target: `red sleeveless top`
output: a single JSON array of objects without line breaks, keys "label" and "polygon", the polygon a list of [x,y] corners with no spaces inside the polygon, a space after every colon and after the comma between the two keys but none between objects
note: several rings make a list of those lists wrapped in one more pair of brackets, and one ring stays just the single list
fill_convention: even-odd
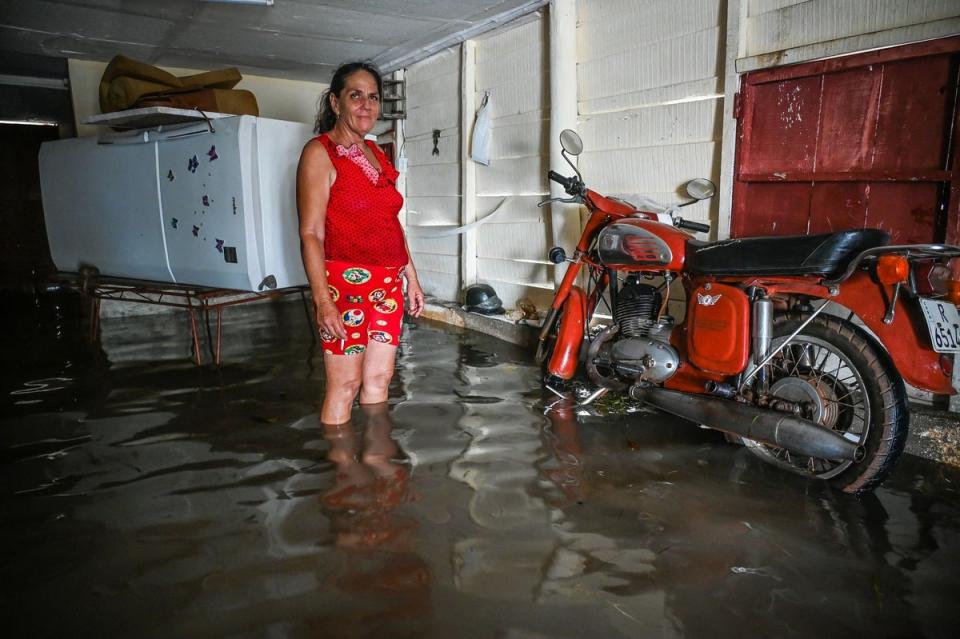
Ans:
[{"label": "red sleeveless top", "polygon": [[331,188],[326,212],[324,249],[326,259],[376,266],[403,266],[409,262],[398,214],[404,199],[395,187],[398,172],[377,145],[370,141],[365,141],[380,163],[382,170],[378,172],[368,161],[360,148],[355,145],[347,148],[332,141],[326,133],[317,138],[323,143],[337,173],[335,181]]}]

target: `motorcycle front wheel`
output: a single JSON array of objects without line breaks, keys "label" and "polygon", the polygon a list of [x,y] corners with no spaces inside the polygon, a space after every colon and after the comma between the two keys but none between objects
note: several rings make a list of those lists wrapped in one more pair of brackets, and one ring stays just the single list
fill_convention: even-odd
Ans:
[{"label": "motorcycle front wheel", "polygon": [[[845,438],[862,446],[867,454],[861,462],[823,459],[794,454],[781,448],[750,440],[743,440],[749,450],[768,463],[806,476],[822,479],[845,492],[858,493],[874,489],[890,474],[906,443],[909,419],[905,386],[886,351],[874,338],[852,323],[833,317],[822,315],[815,318],[767,364],[770,394],[805,406],[805,418],[837,432]],[[775,322],[772,350],[780,348],[789,336],[802,324],[803,318],[793,315],[779,317]]]}]

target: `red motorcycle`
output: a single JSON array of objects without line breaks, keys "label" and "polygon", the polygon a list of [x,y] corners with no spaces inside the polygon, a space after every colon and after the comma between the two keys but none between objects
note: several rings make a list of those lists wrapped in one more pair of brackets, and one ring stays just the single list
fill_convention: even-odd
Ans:
[{"label": "red motorcycle", "polygon": [[[738,238],[714,242],[696,241],[688,231],[707,232],[710,226],[680,218],[678,205],[654,213],[589,190],[569,157],[583,151],[578,134],[566,129],[560,136],[564,157],[577,174],[568,178],[550,170],[549,178],[563,186],[569,197],[559,201],[583,204],[590,215],[571,259],[558,246],[549,251],[552,263],[570,262],[540,333],[536,360],[544,367],[546,388],[568,397],[570,382],[578,373],[593,385],[582,392],[586,404],[607,391],[628,392],[632,398],[699,424],[722,431],[771,464],[826,481],[847,492],[871,491],[888,476],[905,445],[909,419],[905,383],[941,395],[952,394],[953,353],[960,351],[960,267],[960,248],[946,245],[890,245],[887,233],[872,228],[811,236]],[[679,323],[666,313],[672,282],[679,278],[686,293],[685,318]],[[687,184],[690,203],[713,196],[713,183],[700,179]],[[600,306],[606,306],[612,320],[604,326],[592,321]]]}]

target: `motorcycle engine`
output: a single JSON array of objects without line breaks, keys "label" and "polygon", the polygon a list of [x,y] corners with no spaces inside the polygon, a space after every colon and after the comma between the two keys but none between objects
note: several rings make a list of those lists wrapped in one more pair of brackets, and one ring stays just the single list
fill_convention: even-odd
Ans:
[{"label": "motorcycle engine", "polygon": [[662,382],[675,374],[679,365],[679,355],[669,342],[673,324],[672,318],[665,316],[658,322],[657,318],[662,302],[662,296],[656,287],[640,282],[635,275],[630,275],[619,290],[614,316],[614,325],[598,334],[591,346],[588,358],[588,373],[595,384],[611,388],[620,388],[626,385],[620,380]]},{"label": "motorcycle engine", "polygon": [[614,320],[619,327],[620,335],[625,338],[649,337],[650,331],[656,326],[656,315],[662,302],[662,297],[656,287],[638,282],[634,276],[629,276],[619,292]]}]

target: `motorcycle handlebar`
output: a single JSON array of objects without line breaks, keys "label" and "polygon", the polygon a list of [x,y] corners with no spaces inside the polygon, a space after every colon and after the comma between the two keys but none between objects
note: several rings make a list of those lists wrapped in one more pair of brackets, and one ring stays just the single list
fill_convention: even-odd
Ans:
[{"label": "motorcycle handlebar", "polygon": [[579,195],[582,189],[582,184],[576,176],[566,177],[552,170],[548,171],[548,178],[562,186],[567,194],[574,196]]},{"label": "motorcycle handlebar", "polygon": [[573,181],[573,178],[568,178],[552,170],[551,169],[548,173],[549,179],[558,183],[566,188],[568,188]]},{"label": "motorcycle handlebar", "polygon": [[697,232],[703,232],[705,233],[710,231],[710,225],[681,219],[677,221],[677,227],[686,229],[691,230]]}]

